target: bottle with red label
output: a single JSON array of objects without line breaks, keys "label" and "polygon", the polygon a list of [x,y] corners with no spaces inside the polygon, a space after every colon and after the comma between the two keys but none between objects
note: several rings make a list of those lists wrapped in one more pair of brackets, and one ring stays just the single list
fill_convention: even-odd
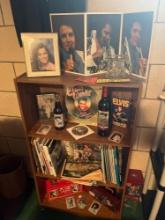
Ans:
[{"label": "bottle with red label", "polygon": [[97,127],[97,131],[98,135],[103,136],[101,137],[105,137],[109,136],[110,130],[110,100],[108,96],[108,87],[103,87],[102,96],[101,100],[99,101],[98,108],[98,116]]}]

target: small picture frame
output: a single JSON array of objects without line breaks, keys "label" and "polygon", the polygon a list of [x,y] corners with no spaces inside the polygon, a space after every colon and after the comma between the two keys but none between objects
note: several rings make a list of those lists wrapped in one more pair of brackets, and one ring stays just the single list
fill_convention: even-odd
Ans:
[{"label": "small picture frame", "polygon": [[60,65],[59,56],[58,39],[58,35],[55,33],[22,33],[21,36],[22,41],[24,49],[25,58],[27,70],[27,76],[30,77],[55,76],[59,76],[60,74]]},{"label": "small picture frame", "polygon": [[99,211],[101,207],[101,203],[97,202],[98,201],[93,201],[88,210],[90,212],[95,215],[97,215],[97,214]]},{"label": "small picture frame", "polygon": [[76,205],[75,198],[73,197],[68,197],[64,200],[66,200],[66,205],[67,209],[71,209],[76,207]]},{"label": "small picture frame", "polygon": [[39,118],[40,120],[44,120],[53,118],[53,114],[55,103],[55,94],[50,94],[44,93],[46,94],[40,94],[36,95],[37,103]]},{"label": "small picture frame", "polygon": [[122,142],[120,141],[122,141],[124,136],[121,132],[115,131],[111,132],[113,133],[108,137],[108,140],[118,144]]}]

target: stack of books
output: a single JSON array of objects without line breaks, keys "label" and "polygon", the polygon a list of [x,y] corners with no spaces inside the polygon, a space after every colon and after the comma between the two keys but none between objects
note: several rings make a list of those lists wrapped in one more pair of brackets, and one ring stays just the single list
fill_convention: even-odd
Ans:
[{"label": "stack of books", "polygon": [[42,173],[48,175],[58,176],[61,170],[61,168],[66,157],[66,153],[65,148],[61,145],[60,141],[57,141],[53,139],[40,138],[36,137],[38,138],[34,138],[31,140],[32,146],[32,150],[37,171]]},{"label": "stack of books", "polygon": [[102,160],[102,165],[103,175],[105,179],[105,182],[112,182],[110,183],[121,185],[123,180],[123,172],[125,172],[125,168],[124,165],[126,164],[123,162],[128,160],[125,160],[127,156],[127,152],[124,148],[116,146],[103,145],[101,152]]}]

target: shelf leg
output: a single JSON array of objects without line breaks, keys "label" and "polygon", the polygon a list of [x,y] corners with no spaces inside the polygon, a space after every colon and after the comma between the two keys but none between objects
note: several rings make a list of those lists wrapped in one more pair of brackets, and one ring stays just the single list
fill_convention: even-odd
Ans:
[{"label": "shelf leg", "polygon": [[[161,205],[161,203],[163,199],[164,195],[164,191],[159,191],[161,190],[157,189],[156,197],[155,197],[153,205],[152,210],[151,212],[148,220],[155,220],[157,216],[159,209]],[[165,167],[164,167],[161,178],[160,182],[160,186],[165,187]]]},{"label": "shelf leg", "polygon": [[145,178],[143,189],[143,194],[146,194],[147,192],[150,179],[152,172],[152,165],[151,160],[149,157],[148,161]]}]

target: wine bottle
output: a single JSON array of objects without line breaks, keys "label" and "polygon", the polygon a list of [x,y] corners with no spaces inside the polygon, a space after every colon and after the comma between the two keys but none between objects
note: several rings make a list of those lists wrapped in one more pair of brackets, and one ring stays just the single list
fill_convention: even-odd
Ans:
[{"label": "wine bottle", "polygon": [[64,113],[61,103],[59,94],[57,94],[55,98],[55,102],[54,115],[54,124],[56,129],[60,129],[59,130],[64,128],[65,126],[64,117]]},{"label": "wine bottle", "polygon": [[110,100],[108,100],[108,89],[107,87],[103,87],[102,96],[101,100],[99,101],[98,108],[98,114],[97,129],[98,135],[102,136],[103,137],[107,137],[109,135],[110,131]]}]

